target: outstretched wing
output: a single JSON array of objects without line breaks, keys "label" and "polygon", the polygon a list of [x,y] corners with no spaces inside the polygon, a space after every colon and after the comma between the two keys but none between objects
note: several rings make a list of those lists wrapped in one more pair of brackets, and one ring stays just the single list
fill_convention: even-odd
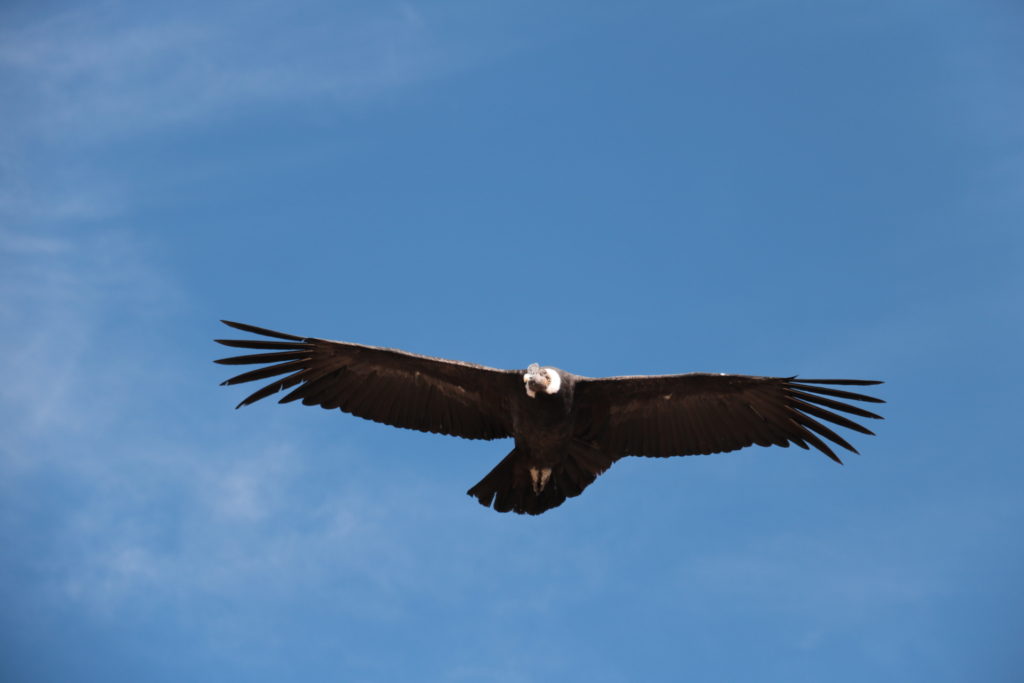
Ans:
[{"label": "outstretched wing", "polygon": [[394,426],[473,439],[493,439],[511,436],[511,418],[506,399],[522,383],[519,372],[494,369],[478,365],[423,356],[392,349],[290,335],[236,322],[222,321],[230,327],[282,341],[259,340],[215,340],[229,347],[260,350],[265,352],[221,359],[214,362],[229,365],[259,364],[265,366],[225,380],[222,385],[231,385],[281,376],[244,399],[237,407],[249,404],[285,389],[295,388],[278,402],[284,403],[299,400],[306,405],[318,405],[326,409],[338,409],[360,417]]},{"label": "outstretched wing", "polygon": [[847,401],[885,403],[881,399],[827,386],[872,385],[882,383],[868,380],[774,378],[739,375],[692,373],[680,375],[617,377],[577,380],[576,399],[584,438],[619,456],[632,455],[659,457],[726,452],[752,445],[813,446],[837,462],[841,462],[827,442],[831,442],[855,453],[856,449],[819,419],[868,435],[871,431],[839,412],[863,418],[882,419],[877,415]]}]

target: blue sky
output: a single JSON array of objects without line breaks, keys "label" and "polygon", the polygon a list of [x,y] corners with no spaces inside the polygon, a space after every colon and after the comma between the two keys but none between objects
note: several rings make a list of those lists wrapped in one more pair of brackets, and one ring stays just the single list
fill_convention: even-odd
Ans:
[{"label": "blue sky", "polygon": [[[1011,681],[1020,678],[1024,611],[1020,430],[1024,275],[1024,13],[1016,2],[919,1],[467,2],[6,3],[0,10],[0,421],[0,676],[6,681],[436,680],[441,681]],[[541,362],[590,376],[701,371],[881,378],[886,418],[841,466],[799,449],[752,449],[718,457],[620,461],[580,497],[536,519],[493,513],[464,495],[510,448],[510,442],[469,442],[396,430],[333,412],[267,402],[234,412],[242,390],[221,387],[219,318],[505,367]]]}]

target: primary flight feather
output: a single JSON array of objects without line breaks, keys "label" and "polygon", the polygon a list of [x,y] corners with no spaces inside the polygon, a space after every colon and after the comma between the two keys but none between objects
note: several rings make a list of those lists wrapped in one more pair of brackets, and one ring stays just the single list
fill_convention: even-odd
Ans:
[{"label": "primary flight feather", "polygon": [[623,456],[661,457],[728,452],[752,445],[814,448],[840,463],[830,443],[856,453],[856,449],[823,421],[869,435],[873,432],[841,413],[861,418],[882,419],[876,414],[849,402],[884,403],[881,399],[835,387],[881,384],[874,380],[805,379],[705,373],[589,378],[534,363],[524,370],[506,370],[424,356],[393,349],[291,335],[236,322],[222,321],[227,325],[265,339],[215,340],[222,345],[261,352],[216,360],[223,365],[263,365],[227,380],[224,386],[276,378],[241,401],[238,408],[287,389],[281,403],[295,401],[341,411],[393,426],[472,439],[515,438],[514,449],[467,493],[500,512],[539,514],[577,495]]}]

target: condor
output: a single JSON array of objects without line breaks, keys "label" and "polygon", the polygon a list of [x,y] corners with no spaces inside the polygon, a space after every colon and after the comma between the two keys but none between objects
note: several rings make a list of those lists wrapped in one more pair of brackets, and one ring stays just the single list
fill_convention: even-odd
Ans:
[{"label": "condor", "polygon": [[215,361],[227,365],[263,365],[222,382],[231,385],[281,376],[244,399],[237,408],[290,388],[280,403],[295,401],[341,411],[393,426],[472,439],[514,438],[514,449],[467,494],[500,512],[540,514],[579,494],[617,460],[625,456],[663,457],[728,452],[751,445],[814,448],[840,463],[828,442],[858,452],[820,419],[870,436],[870,430],[839,413],[879,420],[880,416],[848,402],[884,403],[878,398],[834,387],[881,384],[872,380],[805,379],[705,373],[589,378],[534,363],[524,370],[504,370],[419,355],[398,350],[286,334],[235,322],[223,321],[226,325],[266,339],[215,340],[225,346],[262,351]]}]

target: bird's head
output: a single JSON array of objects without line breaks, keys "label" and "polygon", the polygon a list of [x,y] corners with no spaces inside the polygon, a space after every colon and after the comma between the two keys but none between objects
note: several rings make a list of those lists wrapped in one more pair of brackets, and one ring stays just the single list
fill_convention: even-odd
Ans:
[{"label": "bird's head", "polygon": [[558,392],[561,387],[561,378],[558,372],[552,368],[542,367],[537,363],[533,363],[528,367],[523,379],[527,395],[531,398],[536,397],[537,393],[554,394]]}]

